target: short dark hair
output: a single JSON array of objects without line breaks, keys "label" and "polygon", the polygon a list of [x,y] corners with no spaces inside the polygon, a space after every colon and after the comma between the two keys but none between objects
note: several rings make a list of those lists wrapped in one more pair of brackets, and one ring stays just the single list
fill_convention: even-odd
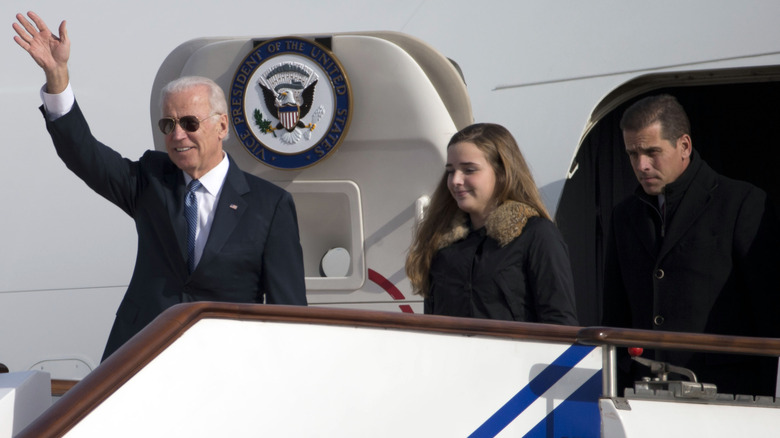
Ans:
[{"label": "short dark hair", "polygon": [[675,97],[668,94],[662,94],[643,98],[631,105],[623,114],[620,124],[621,130],[635,132],[643,129],[656,122],[660,122],[661,128],[661,137],[673,143],[683,135],[690,134],[690,123],[687,114]]}]

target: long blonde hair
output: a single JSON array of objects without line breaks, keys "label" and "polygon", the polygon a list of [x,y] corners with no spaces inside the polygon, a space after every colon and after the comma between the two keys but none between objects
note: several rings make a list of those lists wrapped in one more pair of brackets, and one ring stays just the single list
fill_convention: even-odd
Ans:
[{"label": "long blonde hair", "polygon": [[[510,200],[522,202],[536,209],[542,217],[550,219],[530,170],[514,138],[508,130],[501,125],[489,123],[477,123],[469,126],[456,133],[450,140],[447,147],[457,143],[466,142],[474,144],[483,154],[495,173],[496,179],[495,191],[493,197],[496,206]],[[433,257],[440,248],[442,237],[450,230],[453,219],[460,211],[447,186],[447,175],[445,171],[431,197],[425,218],[419,225],[415,233],[415,237],[407,256],[405,268],[415,294],[427,296],[429,291],[429,271]]]}]

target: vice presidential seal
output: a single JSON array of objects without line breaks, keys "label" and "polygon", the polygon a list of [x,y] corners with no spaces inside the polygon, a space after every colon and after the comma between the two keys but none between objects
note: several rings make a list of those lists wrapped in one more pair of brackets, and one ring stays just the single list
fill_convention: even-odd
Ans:
[{"label": "vice presidential seal", "polygon": [[253,156],[270,166],[283,169],[297,169],[310,166],[333,153],[343,140],[348,129],[352,113],[351,88],[346,74],[334,54],[317,42],[295,37],[285,37],[264,42],[256,47],[240,64],[231,83],[230,96],[230,117],[239,141]]}]

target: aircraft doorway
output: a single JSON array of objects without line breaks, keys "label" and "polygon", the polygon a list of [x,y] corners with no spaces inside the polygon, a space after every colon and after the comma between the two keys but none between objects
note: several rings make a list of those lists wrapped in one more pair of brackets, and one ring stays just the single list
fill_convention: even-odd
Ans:
[{"label": "aircraft doorway", "polygon": [[780,67],[767,67],[758,69],[739,69],[656,75],[639,78],[622,86],[606,97],[594,111],[589,131],[584,136],[571,167],[576,169],[565,184],[557,210],[556,221],[569,247],[573,271],[580,325],[587,326],[600,324],[603,261],[612,208],[632,193],[638,185],[625,152],[619,121],[625,109],[635,101],[649,95],[667,93],[677,97],[690,118],[694,150],[716,171],[729,177],[750,182],[766,191],[780,213],[780,183],[777,178],[780,148]]}]

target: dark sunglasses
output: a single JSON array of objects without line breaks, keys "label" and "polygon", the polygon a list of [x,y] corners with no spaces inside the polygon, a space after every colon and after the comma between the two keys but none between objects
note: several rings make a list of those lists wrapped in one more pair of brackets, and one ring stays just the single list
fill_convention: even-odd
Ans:
[{"label": "dark sunglasses", "polygon": [[200,121],[197,117],[189,115],[178,118],[168,117],[160,119],[157,125],[164,135],[171,133],[174,130],[177,123],[181,126],[182,129],[188,132],[196,132],[199,128],[201,122],[220,114],[215,113]]}]

